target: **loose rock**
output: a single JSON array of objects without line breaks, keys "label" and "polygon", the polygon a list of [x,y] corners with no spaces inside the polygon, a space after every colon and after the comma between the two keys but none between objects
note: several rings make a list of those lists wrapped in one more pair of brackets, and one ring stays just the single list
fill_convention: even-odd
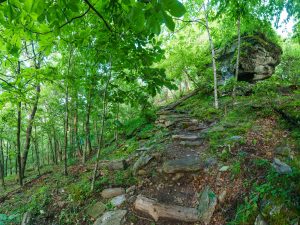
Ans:
[{"label": "loose rock", "polygon": [[30,225],[31,223],[31,213],[30,212],[26,212],[23,216],[21,225]]},{"label": "loose rock", "polygon": [[111,204],[116,207],[118,207],[122,205],[126,200],[126,198],[125,194],[122,195],[114,197],[111,201]]},{"label": "loose rock", "polygon": [[148,164],[153,157],[154,156],[151,156],[147,154],[143,154],[135,163],[133,166],[133,172],[136,176],[138,170],[142,168]]},{"label": "loose rock", "polygon": [[255,224],[253,225],[269,225],[264,221],[263,217],[259,214],[256,219],[255,222]]},{"label": "loose rock", "polygon": [[288,174],[292,172],[292,170],[290,166],[276,158],[275,157],[273,162],[272,165],[276,171],[280,174]]},{"label": "loose rock", "polygon": [[117,210],[113,211],[110,211],[105,213],[102,217],[98,218],[94,224],[95,225],[122,225],[125,221],[125,217],[127,213],[127,210]]},{"label": "loose rock", "polygon": [[105,168],[109,170],[124,170],[125,168],[125,161],[123,160],[111,160],[113,161],[108,160],[104,160],[99,162],[99,168]]},{"label": "loose rock", "polygon": [[123,188],[107,188],[109,189],[104,189],[101,193],[101,195],[102,197],[107,199],[117,196],[121,195],[125,193],[125,189]]},{"label": "loose rock", "polygon": [[86,212],[88,215],[89,216],[95,219],[102,215],[104,212],[106,208],[105,204],[102,203],[102,202],[98,202],[92,205],[87,208]]},{"label": "loose rock", "polygon": [[210,188],[211,187],[206,186],[203,191],[200,195],[198,208],[199,216],[205,225],[207,225],[209,224],[215,209],[217,202],[217,198],[215,194]]}]

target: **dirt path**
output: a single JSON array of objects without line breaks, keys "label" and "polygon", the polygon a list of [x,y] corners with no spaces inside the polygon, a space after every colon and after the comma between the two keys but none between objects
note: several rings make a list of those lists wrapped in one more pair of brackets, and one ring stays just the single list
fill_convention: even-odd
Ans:
[{"label": "dirt path", "polygon": [[[194,185],[194,181],[205,168],[216,165],[216,160],[202,161],[201,157],[207,149],[207,144],[203,137],[205,132],[213,124],[207,124],[201,123],[192,117],[187,113],[174,110],[161,111],[155,124],[159,127],[169,128],[169,138],[163,143],[165,147],[164,151],[160,152],[160,156],[152,161],[138,172],[138,176],[141,181],[134,196],[141,195],[154,200],[162,204],[188,207],[197,208],[198,202],[198,193]],[[130,206],[131,210],[128,215],[133,214],[138,215],[140,219],[133,223],[139,225],[145,224],[150,225],[154,223],[148,220],[149,216],[135,210],[132,202]],[[160,219],[155,224],[159,225],[184,224],[200,224],[194,222],[190,223],[177,221],[170,219]],[[131,222],[126,223],[131,225]]]}]

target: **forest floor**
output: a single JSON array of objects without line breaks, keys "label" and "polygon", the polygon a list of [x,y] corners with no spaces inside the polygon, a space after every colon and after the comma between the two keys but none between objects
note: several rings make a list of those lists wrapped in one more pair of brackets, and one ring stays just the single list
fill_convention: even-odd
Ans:
[{"label": "forest floor", "polygon": [[[96,184],[96,192],[90,193],[91,177],[95,158],[91,158],[85,166],[75,161],[69,168],[69,176],[63,176],[62,165],[42,168],[41,176],[36,176],[36,171],[30,171],[27,175],[26,186],[21,189],[16,186],[16,178],[12,176],[8,179],[6,192],[0,194],[0,215],[5,224],[19,224],[24,213],[29,211],[32,216],[32,225],[36,224],[92,224],[103,212],[94,217],[87,213],[97,202],[103,204],[106,211],[116,212],[119,208],[126,210],[125,224],[149,225],[194,224],[209,224],[213,225],[230,224],[254,224],[260,214],[268,224],[283,225],[294,225],[300,223],[300,121],[300,90],[288,89],[287,93],[279,93],[277,97],[271,98],[267,96],[238,96],[234,105],[230,96],[221,97],[221,108],[217,110],[211,106],[212,98],[202,93],[196,95],[186,100],[174,109],[158,111],[156,123],[146,124],[142,127],[130,138],[116,145],[109,146],[102,151],[102,159],[106,159],[113,163],[123,159],[126,165],[120,170],[102,169]],[[159,218],[157,222],[145,211],[137,209],[137,200],[142,196],[168,208],[180,206],[185,209],[203,210],[203,207],[211,211],[211,217],[194,222],[181,222],[173,220],[177,215],[168,215],[169,219]],[[117,206],[112,203],[110,198],[103,198],[103,190],[117,187],[126,189],[125,202]],[[275,158],[289,168],[283,174],[272,166]],[[201,208],[201,201],[207,187],[210,191],[209,202]],[[166,212],[160,211],[162,216]]]}]

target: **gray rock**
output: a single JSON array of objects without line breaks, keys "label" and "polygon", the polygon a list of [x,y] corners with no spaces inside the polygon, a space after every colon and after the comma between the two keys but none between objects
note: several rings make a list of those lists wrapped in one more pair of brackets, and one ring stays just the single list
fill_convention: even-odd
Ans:
[{"label": "gray rock", "polygon": [[207,225],[209,224],[213,214],[214,213],[217,202],[217,197],[215,193],[211,190],[209,186],[206,186],[200,195],[197,209],[199,214],[199,217],[204,224]]},{"label": "gray rock", "polygon": [[231,137],[227,140],[234,141],[239,141],[243,139],[243,137],[241,136],[233,136]]},{"label": "gray rock", "polygon": [[194,157],[187,157],[182,159],[172,160],[168,161],[163,164],[163,172],[170,174],[182,172],[193,172],[198,171],[204,168],[205,165],[204,164],[201,160]]},{"label": "gray rock", "polygon": [[125,161],[123,160],[103,160],[99,162],[99,168],[105,168],[109,170],[124,170],[125,168]]},{"label": "gray rock", "polygon": [[229,171],[227,170],[231,167],[227,166],[223,166],[218,170],[221,172]]},{"label": "gray rock", "polygon": [[276,171],[280,174],[287,174],[292,173],[292,170],[290,166],[276,158],[274,158],[272,165]]},{"label": "gray rock", "polygon": [[253,225],[268,225],[264,220],[261,214],[259,214],[256,219],[255,222],[255,224]]},{"label": "gray rock", "polygon": [[87,215],[95,219],[102,215],[104,212],[106,208],[105,204],[102,203],[102,202],[98,202],[88,207],[86,210]]},{"label": "gray rock", "polygon": [[[282,53],[281,47],[274,43],[269,40],[262,34],[257,34],[255,35],[242,37],[241,44],[241,54],[239,66],[239,70],[238,79],[241,81],[246,81],[251,82],[265,79],[271,77],[275,70],[275,68],[280,62],[280,57]],[[218,51],[218,61],[221,65],[220,66],[220,72],[222,75],[224,81],[234,76],[235,66],[235,62],[234,58],[237,47],[236,41],[233,41],[224,48]]]},{"label": "gray rock", "polygon": [[126,193],[131,193],[135,192],[137,188],[136,187],[135,185],[132,186],[126,189]]},{"label": "gray rock", "polygon": [[275,154],[281,156],[285,157],[289,157],[290,156],[292,151],[290,147],[286,146],[279,146],[275,148]]},{"label": "gray rock", "polygon": [[21,225],[30,225],[31,223],[31,219],[32,217],[30,212],[25,212],[27,213],[24,213],[22,220],[22,221]]},{"label": "gray rock", "polygon": [[213,157],[211,157],[205,160],[205,167],[207,167],[207,168],[212,166],[217,165],[218,162],[216,161],[218,160]]},{"label": "gray rock", "polygon": [[114,207],[118,207],[122,205],[126,200],[126,197],[124,193],[123,195],[117,196],[111,199],[110,203],[111,201],[111,203]]},{"label": "gray rock", "polygon": [[124,224],[125,220],[125,217],[127,213],[127,210],[114,210],[116,211],[111,211],[104,213],[102,217],[98,218],[95,222],[94,225],[120,225]]},{"label": "gray rock", "polygon": [[190,147],[201,146],[203,143],[203,141],[181,141],[180,144],[181,145],[188,147]]},{"label": "gray rock", "polygon": [[133,172],[136,176],[138,170],[142,168],[148,164],[153,157],[154,156],[149,155],[144,153],[145,154],[142,154],[138,160],[137,160],[133,166]]},{"label": "gray rock", "polygon": [[199,139],[200,138],[196,135],[188,135],[185,134],[181,135],[172,135],[172,139],[176,140],[189,141],[194,141]]},{"label": "gray rock", "polygon": [[101,193],[101,195],[102,197],[107,199],[117,196],[121,195],[125,193],[125,189],[123,188],[107,188],[109,189],[104,189]]}]

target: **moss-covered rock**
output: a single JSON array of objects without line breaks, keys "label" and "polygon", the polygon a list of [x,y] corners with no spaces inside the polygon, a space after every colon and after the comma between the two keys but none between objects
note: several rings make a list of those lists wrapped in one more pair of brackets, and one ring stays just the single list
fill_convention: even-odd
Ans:
[{"label": "moss-covered rock", "polygon": [[[271,77],[275,70],[275,67],[280,63],[280,59],[282,52],[282,50],[280,46],[265,37],[265,35],[259,33],[255,35],[248,35],[242,36],[241,41],[240,58],[238,79],[241,81],[246,81],[251,82],[265,79]],[[226,79],[230,77],[234,76],[236,64],[237,40],[233,40],[233,41],[229,43],[223,48],[219,50],[219,54],[218,60],[221,64],[220,69],[223,79]]]}]

